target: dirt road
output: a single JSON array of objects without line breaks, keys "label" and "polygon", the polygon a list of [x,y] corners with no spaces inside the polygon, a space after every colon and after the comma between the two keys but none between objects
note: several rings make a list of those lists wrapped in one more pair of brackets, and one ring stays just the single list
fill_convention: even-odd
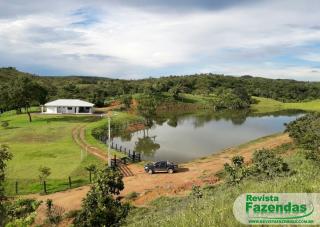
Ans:
[{"label": "dirt road", "polygon": [[[107,162],[107,153],[99,148],[93,146],[88,143],[85,138],[85,125],[79,125],[72,130],[72,135],[73,139],[75,142],[77,144],[84,150],[104,161]],[[123,164],[118,160],[119,165],[119,169],[123,175],[123,176],[127,177],[128,176],[132,176],[134,175],[128,167],[128,166]]]},{"label": "dirt road", "polygon": [[[215,184],[218,180],[215,174],[223,168],[224,163],[229,162],[234,155],[243,155],[246,161],[250,161],[253,152],[258,149],[265,148],[273,148],[291,141],[287,134],[282,134],[270,137],[264,139],[249,143],[246,145],[234,148],[229,148],[217,154],[188,163],[180,165],[181,169],[178,173],[170,174],[156,174],[150,175],[145,173],[142,166],[134,164],[129,165],[128,167],[133,174],[133,176],[125,177],[124,180],[125,188],[120,195],[124,196],[132,192],[139,192],[139,196],[134,202],[135,205],[143,205],[156,198],[163,195],[173,195],[184,194],[190,190],[192,185]],[[71,210],[80,209],[81,201],[85,196],[89,189],[89,186],[85,186],[78,188],[69,190],[48,195],[36,195],[28,196],[41,200],[52,199],[55,204],[62,207],[67,211]]]}]

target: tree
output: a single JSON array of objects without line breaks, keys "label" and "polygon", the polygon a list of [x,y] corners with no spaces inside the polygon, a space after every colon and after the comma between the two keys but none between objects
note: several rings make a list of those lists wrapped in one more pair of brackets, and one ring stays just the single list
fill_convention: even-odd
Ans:
[{"label": "tree", "polygon": [[291,172],[290,171],[288,164],[284,162],[284,160],[280,157],[276,156],[276,155],[273,151],[265,149],[261,149],[254,152],[252,162],[253,160],[253,165],[252,172],[254,175],[258,175],[269,179],[273,178],[277,176],[284,176]]},{"label": "tree", "polygon": [[18,78],[12,82],[12,85],[9,92],[9,97],[8,102],[10,102],[8,105],[17,110],[23,108],[25,109],[27,113],[29,118],[29,122],[32,122],[32,118],[30,112],[30,108],[32,104],[42,104],[46,101],[47,92],[44,88],[29,78],[25,77],[21,77],[23,78]]},{"label": "tree", "polygon": [[1,85],[0,88],[0,113],[10,109],[10,105],[9,92],[8,94],[9,89],[7,85]]},{"label": "tree", "polygon": [[152,120],[156,113],[157,103],[157,102],[154,96],[150,95],[145,95],[141,97],[140,98],[138,101],[138,112],[145,118],[147,122],[147,126],[152,126]]},{"label": "tree", "polygon": [[[215,93],[210,96],[210,100],[215,110],[220,109],[229,109],[233,110],[238,109],[242,109],[246,108],[250,106],[251,99],[249,99],[245,98],[247,94],[242,90],[240,88],[237,92],[237,95],[236,92],[232,89],[228,89],[220,88],[215,91]],[[240,98],[240,94],[241,92],[241,96]]]},{"label": "tree", "polygon": [[123,178],[122,174],[118,171],[108,167],[104,168],[106,169],[96,171],[95,174],[94,184],[92,185],[90,190],[87,195],[87,197],[83,200],[82,209],[74,221],[75,226],[84,227],[88,227],[95,226],[99,227],[106,226],[119,226],[122,220],[127,216],[129,208],[128,204],[123,204],[118,200],[113,197],[119,195],[120,191],[123,190],[124,186],[122,179]]},{"label": "tree", "polygon": [[232,162],[231,164],[227,163],[224,164],[224,169],[227,175],[227,182],[233,184],[239,184],[247,175],[247,171],[244,165],[244,158],[241,156],[235,156],[232,158]]},{"label": "tree", "polygon": [[5,196],[4,187],[5,174],[5,170],[7,166],[7,161],[12,159],[12,155],[9,150],[8,146],[4,145],[0,145],[0,226],[4,226],[5,221],[7,217],[6,216],[6,208],[4,203],[6,198]]},{"label": "tree", "polygon": [[130,95],[123,95],[121,98],[122,103],[124,104],[126,109],[129,109],[131,105],[132,100],[132,96]]},{"label": "tree", "polygon": [[40,167],[39,170],[39,176],[40,184],[44,182],[48,177],[49,176],[51,175],[51,169],[48,167]]},{"label": "tree", "polygon": [[177,100],[178,98],[179,100],[179,93],[180,93],[182,89],[182,85],[180,84],[178,84],[174,86],[169,90],[169,92],[172,96],[173,98]]}]

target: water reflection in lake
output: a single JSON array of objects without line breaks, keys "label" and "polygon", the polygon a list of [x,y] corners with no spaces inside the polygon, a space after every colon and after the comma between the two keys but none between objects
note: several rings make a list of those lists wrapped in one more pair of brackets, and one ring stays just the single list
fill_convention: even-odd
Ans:
[{"label": "water reflection in lake", "polygon": [[255,114],[247,111],[209,112],[208,111],[185,114],[167,114],[154,118],[154,124],[151,128],[132,133],[127,133],[113,139],[113,142],[127,148],[141,153],[143,158],[147,160],[170,160],[179,162],[183,162],[209,155],[222,149],[233,146],[264,136],[284,131],[284,124],[294,120],[297,116],[301,115],[301,112],[295,111],[285,111],[262,115]]}]

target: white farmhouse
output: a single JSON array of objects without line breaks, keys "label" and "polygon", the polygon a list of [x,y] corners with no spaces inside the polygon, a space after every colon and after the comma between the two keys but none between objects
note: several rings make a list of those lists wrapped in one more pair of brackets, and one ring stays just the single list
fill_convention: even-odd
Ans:
[{"label": "white farmhouse", "polygon": [[41,112],[45,114],[92,114],[93,112],[93,108],[94,104],[82,100],[76,99],[59,99],[54,101],[46,103],[45,105],[41,107]]}]

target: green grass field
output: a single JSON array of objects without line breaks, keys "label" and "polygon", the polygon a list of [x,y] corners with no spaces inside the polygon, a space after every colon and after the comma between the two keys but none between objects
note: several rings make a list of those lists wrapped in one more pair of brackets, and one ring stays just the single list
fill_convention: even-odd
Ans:
[{"label": "green grass field", "polygon": [[[72,138],[72,129],[79,125],[86,125],[86,141],[92,145],[107,151],[106,145],[96,139],[91,135],[91,131],[96,127],[103,125],[107,123],[107,119],[93,116],[75,116],[49,115],[33,114],[33,122],[29,124],[27,114],[16,115],[12,110],[0,116],[0,121],[7,121],[10,125],[6,129],[0,126],[0,144],[5,144],[9,146],[10,150],[13,154],[13,159],[8,162],[8,166],[6,174],[6,190],[9,195],[15,194],[15,182],[18,181],[19,194],[36,193],[41,191],[42,187],[39,183],[39,167],[44,166],[51,168],[51,174],[47,181],[49,193],[51,192],[68,189],[68,177],[70,176],[73,182],[73,187],[83,185],[89,183],[88,173],[84,168],[92,163],[102,167],[103,163],[94,156],[88,154],[75,143]],[[117,113],[113,120],[122,122],[137,119],[137,116],[124,113]],[[123,155],[115,151],[112,151],[119,156]]]},{"label": "green grass field", "polygon": [[284,103],[273,99],[258,97],[253,97],[254,99],[258,101],[258,103],[251,106],[251,109],[259,113],[274,112],[284,110],[289,110],[291,109],[309,111],[320,111],[320,100],[315,100],[306,102],[292,103]]},{"label": "green grass field", "polygon": [[87,116],[54,116],[33,114],[33,122],[29,123],[26,115],[5,114],[4,116],[1,116],[0,121],[9,121],[9,128],[0,128],[0,143],[8,145],[13,154],[13,158],[8,164],[6,186],[7,192],[12,195],[15,190],[15,182],[18,181],[19,191],[21,194],[39,192],[40,187],[38,178],[39,172],[38,170],[40,166],[45,166],[51,168],[51,174],[48,179],[48,191],[53,191],[65,189],[68,185],[68,177],[70,176],[74,182],[74,186],[88,183],[88,174],[84,169],[85,166],[91,163],[102,165],[101,161],[81,150],[79,146],[75,144],[72,138],[72,129],[80,124],[87,124],[95,120],[95,117]]}]

